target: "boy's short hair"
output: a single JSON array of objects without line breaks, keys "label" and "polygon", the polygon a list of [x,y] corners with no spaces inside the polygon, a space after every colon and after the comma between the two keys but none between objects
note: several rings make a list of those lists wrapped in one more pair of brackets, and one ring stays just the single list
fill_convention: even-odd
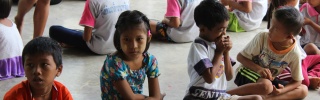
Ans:
[{"label": "boy's short hair", "polygon": [[198,27],[202,25],[210,29],[214,28],[216,25],[229,20],[229,15],[227,10],[224,5],[220,4],[222,3],[217,2],[214,0],[203,0],[195,9],[194,14],[194,18],[195,22]]},{"label": "boy's short hair", "polygon": [[275,16],[272,18],[276,18],[277,21],[283,24],[283,25],[289,33],[293,33],[292,35],[296,36],[297,35],[300,33],[302,27],[304,22],[304,18],[303,16],[296,8],[288,6],[283,6],[281,7],[275,11],[273,15]]},{"label": "boy's short hair", "polygon": [[0,15],[0,19],[3,19],[8,17],[10,13],[11,9],[11,3],[12,5],[11,1],[13,0],[0,0],[0,10],[1,8]]},{"label": "boy's short hair", "polygon": [[52,55],[53,59],[57,66],[57,69],[61,64],[62,66],[62,49],[59,43],[56,41],[50,38],[46,37],[37,37],[27,43],[24,48],[22,54],[23,66],[25,62],[25,59],[26,55],[33,56],[31,55],[40,54],[48,54]]}]

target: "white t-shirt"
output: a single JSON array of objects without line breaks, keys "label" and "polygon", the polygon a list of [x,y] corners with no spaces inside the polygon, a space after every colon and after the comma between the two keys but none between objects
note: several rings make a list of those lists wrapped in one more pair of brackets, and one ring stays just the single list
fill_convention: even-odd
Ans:
[{"label": "white t-shirt", "polygon": [[4,25],[0,23],[0,61],[5,59],[7,60],[9,58],[20,57],[22,56],[23,44],[20,34],[16,26],[16,24],[11,21],[12,22],[12,26],[10,27]]},{"label": "white t-shirt", "polygon": [[[275,77],[281,73],[286,67],[290,67],[292,71],[292,78],[297,81],[299,81],[303,80],[301,65],[301,52],[298,46],[297,41],[291,46],[288,49],[280,51],[276,50],[273,46],[268,36],[268,32],[264,32],[257,34],[246,46],[240,53],[245,57],[251,60],[262,67],[270,69],[271,72],[273,77]],[[244,67],[241,63],[240,67]]]},{"label": "white t-shirt", "polygon": [[111,53],[115,51],[115,46],[114,48],[113,40],[115,29],[115,25],[117,21],[120,14],[124,11],[129,10],[129,0],[87,0],[85,6],[82,17],[79,24],[83,26],[93,27],[93,32],[91,40],[87,43],[88,47],[94,52],[98,54],[104,54]]},{"label": "white t-shirt", "polygon": [[[239,24],[244,30],[249,31],[259,28],[263,18],[266,14],[268,7],[268,0],[249,0],[250,1],[248,2],[252,2],[252,11],[248,13],[243,12],[236,9],[235,9],[231,12],[234,13],[236,16],[238,20]],[[248,1],[248,0],[238,0],[238,2],[241,1]]]},{"label": "white t-shirt", "polygon": [[[304,25],[303,28],[305,29],[306,33],[301,37],[300,41],[302,45],[304,45],[308,43],[313,43],[318,47],[320,47],[320,33],[315,30],[309,25]],[[303,15],[303,16],[308,18],[317,24],[320,25],[320,20],[319,22],[320,17],[318,12],[310,5],[307,3],[306,3],[302,5],[300,10]]]},{"label": "white t-shirt", "polygon": [[208,68],[209,68],[213,67],[212,62],[215,53],[216,45],[212,42],[205,41],[205,40],[199,37],[195,39],[195,40],[191,45],[191,46],[188,57],[188,73],[190,80],[190,82],[188,86],[188,90],[186,91],[186,95],[191,95],[196,98],[206,99],[211,98],[215,100],[220,96],[226,94],[227,82],[226,77],[224,71],[224,63],[222,58],[220,68],[219,70],[215,77],[216,77],[214,81],[210,84],[205,82],[204,78],[202,76],[203,72]]},{"label": "white t-shirt", "polygon": [[202,0],[167,0],[168,4],[167,9],[167,13],[166,11],[165,17],[179,17],[181,22],[181,26],[177,28],[174,28],[168,27],[167,32],[168,36],[175,42],[190,42],[194,40],[198,35],[199,37],[199,29],[196,25],[194,19],[194,10],[197,5],[199,5]]}]

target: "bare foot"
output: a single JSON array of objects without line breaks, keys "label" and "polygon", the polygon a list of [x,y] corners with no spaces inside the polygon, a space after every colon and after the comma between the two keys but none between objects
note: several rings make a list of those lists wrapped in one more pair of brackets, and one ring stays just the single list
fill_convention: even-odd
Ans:
[{"label": "bare foot", "polygon": [[312,89],[319,89],[320,85],[320,78],[318,77],[309,77],[310,85],[308,86]]},{"label": "bare foot", "polygon": [[21,36],[22,27],[23,23],[23,18],[19,18],[17,15],[15,18],[15,23],[17,26],[17,28]]}]

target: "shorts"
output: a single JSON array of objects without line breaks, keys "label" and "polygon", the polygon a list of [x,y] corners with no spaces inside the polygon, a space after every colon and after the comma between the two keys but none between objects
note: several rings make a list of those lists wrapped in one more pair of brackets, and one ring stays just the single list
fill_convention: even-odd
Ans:
[{"label": "shorts", "polygon": [[213,100],[211,99],[216,100],[214,99],[219,100],[238,100],[240,96],[236,95],[231,95],[226,93],[226,94],[218,96],[220,97],[214,98],[206,98],[208,99],[198,98],[191,95],[188,95],[183,98],[183,100],[211,100],[209,99]]},{"label": "shorts", "polygon": [[[239,69],[237,74],[236,76],[236,80],[235,78],[234,83],[238,86],[244,85],[250,83],[256,83],[259,78],[261,78],[261,76],[257,73],[247,68],[246,68],[243,67]],[[271,81],[274,86],[275,84],[276,88],[278,88],[278,84],[280,84],[284,86],[288,84],[288,81],[281,80],[277,78],[276,78],[272,81]]]},{"label": "shorts", "polygon": [[158,22],[156,26],[156,30],[157,34],[155,37],[160,40],[162,41],[173,42],[174,42],[168,35],[167,31],[167,27],[169,27],[165,24],[160,22]]},{"label": "shorts", "polygon": [[230,18],[228,26],[227,31],[236,32],[245,32],[245,30],[241,27],[235,14],[230,12],[229,11],[229,16]]}]

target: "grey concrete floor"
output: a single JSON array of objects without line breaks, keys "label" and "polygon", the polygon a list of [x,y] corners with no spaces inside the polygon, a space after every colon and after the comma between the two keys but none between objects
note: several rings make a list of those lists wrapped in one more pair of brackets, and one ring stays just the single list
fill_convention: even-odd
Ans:
[{"label": "grey concrete floor", "polygon": [[[65,85],[69,90],[75,100],[99,100],[100,98],[99,73],[106,55],[95,55],[74,49],[64,49],[63,60],[63,64],[64,66],[62,75],[55,79]],[[179,43],[177,44],[152,41],[149,51],[151,53],[157,57],[161,74],[159,78],[161,92],[164,92],[168,95],[163,99],[172,100],[178,100],[182,99],[186,91],[189,80],[187,73],[187,57],[189,49],[191,43]],[[51,25],[61,25],[69,28],[80,29],[84,29],[78,25],[84,7],[85,1],[81,0],[78,1],[74,0],[64,0],[60,4],[51,6],[50,13],[45,31],[43,36],[48,36],[48,30]],[[156,19],[161,20],[163,17],[166,10],[166,0],[131,0],[131,10],[138,10],[146,14],[151,19]],[[261,31],[266,31],[266,22],[264,22],[259,29],[250,32],[234,33],[230,32],[226,33],[231,37],[234,45],[231,51],[231,55],[234,59],[237,54],[254,36],[256,34]],[[24,44],[31,40],[33,35],[33,8],[25,17],[24,28],[23,26],[22,36]],[[3,98],[4,94],[13,86],[27,78],[22,77],[20,78],[16,78],[0,81],[0,98]],[[309,100],[319,100],[320,94],[320,90],[309,90],[309,95],[304,99]],[[13,20],[17,12],[17,6],[14,4],[9,19]],[[228,82],[228,90],[236,87],[233,81]],[[144,86],[144,94],[148,95],[147,80]],[[239,63],[233,68],[236,69]]]}]

